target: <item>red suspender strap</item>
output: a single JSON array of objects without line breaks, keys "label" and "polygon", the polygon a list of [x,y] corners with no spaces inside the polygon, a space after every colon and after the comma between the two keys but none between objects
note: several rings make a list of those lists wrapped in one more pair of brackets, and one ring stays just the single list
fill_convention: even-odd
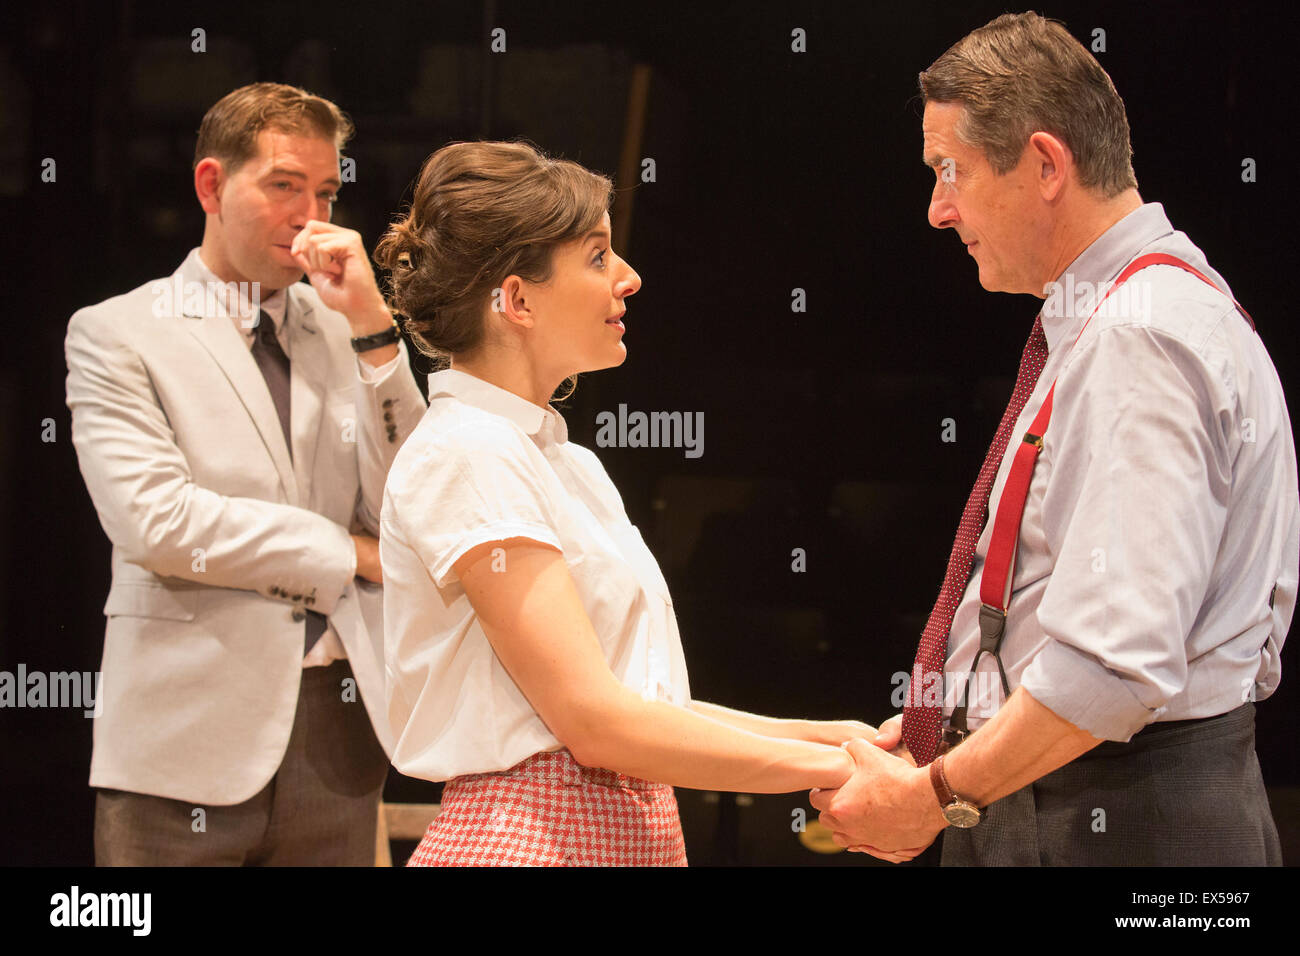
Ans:
[{"label": "red suspender strap", "polygon": [[1018,532],[1036,459],[1043,446],[1043,437],[1051,415],[1055,384],[1055,380],[1030,428],[1016,449],[1015,456],[997,508],[988,555],[982,571],[980,593],[982,604],[1005,613],[1008,606],[1007,582],[1018,537]]},{"label": "red suspender strap", "polygon": [[[1050,420],[1055,385],[1055,381],[1029,429],[1018,446],[997,508],[988,554],[981,573],[980,597],[985,609],[980,616],[983,630],[985,618],[1004,620],[1009,603],[1008,580],[1018,538],[1019,529],[1036,458],[1043,447],[1043,439]],[[1217,289],[1213,282],[1196,269],[1174,256],[1158,253],[1141,256],[1128,265],[1115,280],[1080,331],[1079,338],[1107,297],[1139,270],[1154,265],[1168,265],[1183,269]],[[1236,307],[1254,330],[1253,319],[1233,300]]]},{"label": "red suspender strap", "polygon": [[[1171,255],[1159,253],[1154,253],[1140,257],[1128,266],[1117,279],[1111,291],[1135,272],[1150,265],[1168,265],[1183,269],[1218,291],[1223,292],[1208,277],[1187,263]],[[1256,328],[1252,318],[1236,300],[1232,299],[1235,308],[1239,311],[1249,324],[1252,330]]]}]

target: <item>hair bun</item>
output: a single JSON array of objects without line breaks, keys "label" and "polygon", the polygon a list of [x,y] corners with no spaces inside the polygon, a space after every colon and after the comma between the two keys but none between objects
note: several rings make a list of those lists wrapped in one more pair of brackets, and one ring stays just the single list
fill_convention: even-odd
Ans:
[{"label": "hair bun", "polygon": [[389,272],[390,302],[394,312],[406,317],[404,325],[421,351],[439,358],[473,351],[483,342],[485,316],[493,291],[511,274],[536,283],[550,278],[553,248],[591,231],[608,210],[613,185],[608,179],[569,161],[549,159],[527,143],[476,142],[449,144],[431,155],[420,170],[409,209],[393,221],[375,248],[374,261]]}]

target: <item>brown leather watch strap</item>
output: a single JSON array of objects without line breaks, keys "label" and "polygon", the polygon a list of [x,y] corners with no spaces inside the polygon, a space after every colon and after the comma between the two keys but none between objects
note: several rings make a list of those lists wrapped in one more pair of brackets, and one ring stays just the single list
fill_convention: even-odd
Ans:
[{"label": "brown leather watch strap", "polygon": [[957,800],[947,782],[942,767],[946,754],[940,754],[930,765],[929,776],[941,808],[946,808]]}]

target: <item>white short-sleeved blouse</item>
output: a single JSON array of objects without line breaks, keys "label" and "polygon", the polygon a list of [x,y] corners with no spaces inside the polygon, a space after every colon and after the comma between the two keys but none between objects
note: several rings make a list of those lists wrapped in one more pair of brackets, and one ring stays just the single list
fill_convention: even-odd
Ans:
[{"label": "white short-sleeved blouse", "polygon": [[383,574],[388,713],[397,741],[392,763],[405,774],[435,781],[466,774],[504,770],[534,754],[562,747],[497,659],[452,567],[470,548],[491,541],[525,536],[561,550],[614,677],[644,697],[687,705],[689,689],[679,633],[666,582],[600,462],[591,451],[568,441],[565,420],[552,408],[546,409],[464,372],[450,368],[429,377],[429,410],[399,452],[388,475],[380,522],[380,551]]}]

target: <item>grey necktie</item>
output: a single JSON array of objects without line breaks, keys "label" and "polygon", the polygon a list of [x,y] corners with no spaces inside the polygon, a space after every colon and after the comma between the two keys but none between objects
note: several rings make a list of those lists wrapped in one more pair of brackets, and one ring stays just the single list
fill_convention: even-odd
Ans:
[{"label": "grey necktie", "polygon": [[[269,391],[276,408],[291,460],[292,452],[290,406],[290,361],[278,342],[273,321],[266,312],[262,311],[256,326],[251,353],[266,382]],[[327,618],[318,612],[306,610],[305,645],[304,655],[310,651],[327,627]]]},{"label": "grey necktie", "polygon": [[261,311],[256,326],[251,353],[265,380],[276,408],[288,450],[292,461],[290,378],[290,361],[278,342],[273,321],[265,311]]}]

